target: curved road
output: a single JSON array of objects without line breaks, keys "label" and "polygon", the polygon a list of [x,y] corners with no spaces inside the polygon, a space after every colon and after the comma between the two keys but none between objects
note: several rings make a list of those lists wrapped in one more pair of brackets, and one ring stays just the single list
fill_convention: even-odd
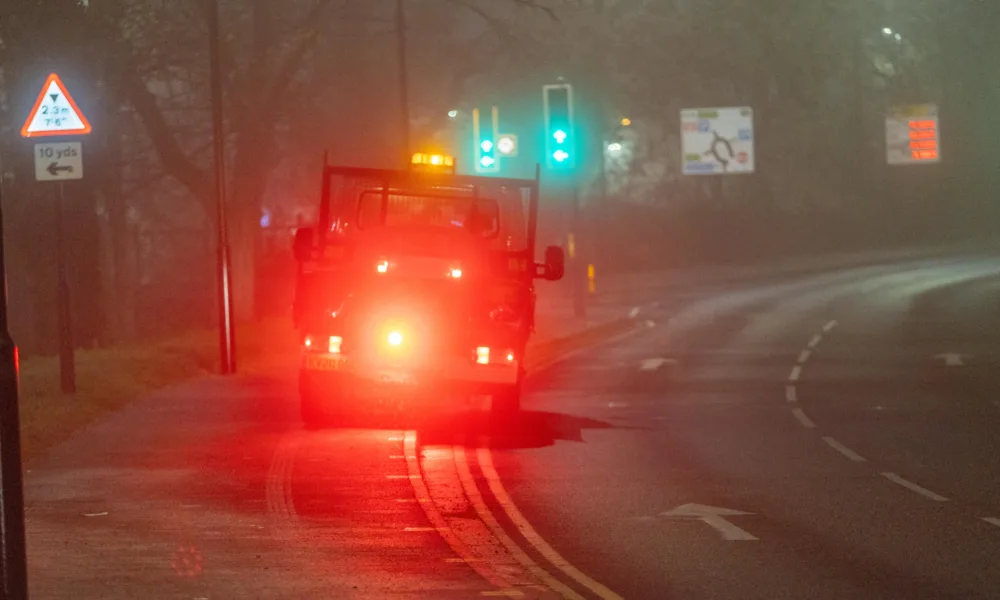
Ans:
[{"label": "curved road", "polygon": [[509,422],[492,422],[474,407],[431,423],[369,422],[322,432],[303,431],[297,420],[291,373],[199,381],[158,395],[88,429],[30,469],[28,488],[32,586],[36,597],[303,598],[783,598],[995,598],[1000,580],[1000,441],[994,433],[1000,412],[1000,259],[950,258],[739,282],[681,283],[648,289],[635,331],[555,364],[531,379],[523,414]]},{"label": "curved road", "polygon": [[983,260],[924,263],[906,268],[873,268],[715,295],[659,314],[660,326],[630,341],[562,364],[550,374],[550,387],[538,390],[529,405],[536,411],[587,418],[595,424],[577,444],[567,443],[534,452],[494,452],[499,471],[525,516],[578,567],[626,598],[996,598],[1000,573],[1000,476],[996,468],[1000,445],[994,433],[1000,416],[1000,262]]}]

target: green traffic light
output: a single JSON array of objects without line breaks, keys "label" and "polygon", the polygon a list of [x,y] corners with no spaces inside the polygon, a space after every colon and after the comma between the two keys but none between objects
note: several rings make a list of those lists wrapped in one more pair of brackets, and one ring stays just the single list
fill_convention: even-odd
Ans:
[{"label": "green traffic light", "polygon": [[488,153],[492,151],[493,147],[493,142],[490,140],[483,140],[480,145],[482,151]]},{"label": "green traffic light", "polygon": [[556,139],[557,143],[561,144],[567,139],[568,135],[564,130],[560,129],[553,132],[553,137]]},{"label": "green traffic light", "polygon": [[564,151],[560,149],[553,153],[553,157],[556,161],[561,163],[565,161],[565,160],[569,158],[569,154]]},{"label": "green traffic light", "polygon": [[480,163],[483,167],[488,168],[494,165],[496,161],[491,157],[485,156],[480,159]]}]

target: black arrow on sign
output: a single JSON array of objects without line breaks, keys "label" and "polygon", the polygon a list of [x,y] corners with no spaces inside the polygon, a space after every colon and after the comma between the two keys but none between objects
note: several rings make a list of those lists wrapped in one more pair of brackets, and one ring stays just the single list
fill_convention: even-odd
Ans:
[{"label": "black arrow on sign", "polygon": [[68,165],[64,166],[60,166],[55,161],[48,166],[47,171],[53,176],[57,176],[61,172],[73,173],[73,167]]}]

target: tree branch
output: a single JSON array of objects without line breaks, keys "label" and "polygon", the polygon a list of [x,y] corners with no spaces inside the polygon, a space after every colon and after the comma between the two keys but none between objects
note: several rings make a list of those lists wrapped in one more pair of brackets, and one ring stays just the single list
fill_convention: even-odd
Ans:
[{"label": "tree branch", "polygon": [[201,204],[207,209],[212,193],[212,182],[208,174],[186,156],[174,137],[171,125],[168,123],[158,105],[156,96],[149,90],[144,81],[134,67],[127,70],[132,74],[126,77],[125,85],[126,93],[141,120],[163,166],[169,172],[195,195]]},{"label": "tree branch", "polygon": [[[519,8],[525,8],[539,11],[544,13],[553,21],[560,21],[551,7],[540,4],[535,0],[507,0],[514,4]],[[448,2],[467,9],[473,12],[492,25],[496,24],[496,19],[484,11],[478,6],[474,4],[474,0],[447,0]]]},{"label": "tree branch", "polygon": [[326,8],[331,4],[331,0],[318,0],[304,20],[303,25],[306,29],[305,35],[288,54],[277,69],[271,88],[263,105],[262,114],[257,118],[271,119],[265,122],[273,122],[284,91],[286,91],[291,81],[299,69],[305,56],[315,47],[319,38],[316,23]]}]

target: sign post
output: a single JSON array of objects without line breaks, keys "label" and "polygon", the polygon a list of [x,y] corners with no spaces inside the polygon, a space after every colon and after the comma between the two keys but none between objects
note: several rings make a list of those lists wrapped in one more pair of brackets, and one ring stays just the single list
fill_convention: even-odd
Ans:
[{"label": "sign post", "polygon": [[[65,394],[76,393],[76,381],[71,302],[65,260],[64,221],[63,215],[65,194],[64,181],[83,179],[83,149],[80,141],[63,141],[52,143],[39,143],[34,146],[35,180],[43,182],[54,181],[59,183],[55,211],[55,228],[57,252],[57,296],[56,301],[59,344],[59,358],[61,391]],[[21,131],[23,137],[55,137],[64,138],[89,134],[93,129],[57,74],[52,73],[48,77]]]}]

